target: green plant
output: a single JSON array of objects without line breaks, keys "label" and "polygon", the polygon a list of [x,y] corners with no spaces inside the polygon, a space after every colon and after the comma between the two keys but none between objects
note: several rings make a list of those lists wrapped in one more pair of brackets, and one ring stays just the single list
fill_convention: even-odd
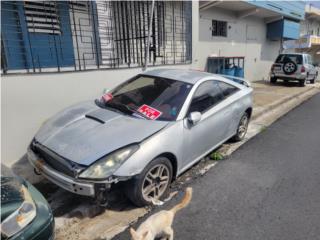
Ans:
[{"label": "green plant", "polygon": [[224,158],[222,154],[218,152],[215,152],[211,153],[209,157],[211,157],[209,158],[216,161],[223,160],[223,158]]},{"label": "green plant", "polygon": [[266,126],[263,126],[260,128],[260,132],[262,132],[266,131],[267,127]]}]

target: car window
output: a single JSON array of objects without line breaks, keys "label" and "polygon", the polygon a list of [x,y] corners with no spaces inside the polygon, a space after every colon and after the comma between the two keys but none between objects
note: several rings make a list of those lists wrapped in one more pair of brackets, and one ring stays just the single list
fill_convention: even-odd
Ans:
[{"label": "car window", "polygon": [[172,121],[176,120],[181,108],[193,85],[185,82],[153,76],[140,75],[118,86],[114,90],[107,94],[106,98],[102,98],[99,103],[100,106],[111,108],[115,108],[123,113],[137,117],[142,117],[153,120]]},{"label": "car window", "polygon": [[218,84],[225,98],[226,97],[227,97],[233,94],[239,90],[237,87],[231,85],[224,82],[219,81]]},{"label": "car window", "polygon": [[308,56],[307,54],[308,64],[313,64],[312,58],[309,54]]},{"label": "car window", "polygon": [[143,88],[152,87],[153,84],[154,86],[154,78],[145,76],[143,76],[138,80],[140,81],[133,81],[129,84],[125,84],[118,90],[114,96],[122,94],[126,92],[127,92],[139,89],[139,88]]},{"label": "car window", "polygon": [[280,54],[276,60],[276,63],[284,63],[290,61],[292,61],[297,64],[302,64],[303,60],[302,55],[294,54]]},{"label": "car window", "polygon": [[220,88],[218,84],[218,81],[207,81],[203,83],[202,83],[197,89],[194,95],[189,108],[188,113],[195,112],[199,112],[203,113],[223,100],[224,97]]}]

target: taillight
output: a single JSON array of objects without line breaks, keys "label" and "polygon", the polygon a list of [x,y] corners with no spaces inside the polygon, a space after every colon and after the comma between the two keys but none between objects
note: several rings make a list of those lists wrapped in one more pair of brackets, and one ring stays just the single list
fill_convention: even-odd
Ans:
[{"label": "taillight", "polygon": [[304,73],[306,71],[304,66],[302,66],[301,69],[301,73]]}]

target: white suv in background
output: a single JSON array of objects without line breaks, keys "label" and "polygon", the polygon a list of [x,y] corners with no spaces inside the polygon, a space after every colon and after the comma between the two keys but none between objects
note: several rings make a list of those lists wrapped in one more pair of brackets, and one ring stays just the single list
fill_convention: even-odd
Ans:
[{"label": "white suv in background", "polygon": [[280,54],[277,58],[274,64],[272,65],[270,75],[270,83],[276,83],[277,79],[281,79],[285,81],[299,81],[300,86],[305,86],[307,80],[311,83],[315,83],[318,73],[316,69],[314,64],[313,64],[311,56],[309,54],[295,53],[288,54]]}]

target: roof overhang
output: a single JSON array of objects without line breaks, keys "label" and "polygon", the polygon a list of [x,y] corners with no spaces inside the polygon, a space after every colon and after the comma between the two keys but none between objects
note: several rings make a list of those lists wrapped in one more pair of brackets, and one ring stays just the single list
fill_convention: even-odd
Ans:
[{"label": "roof overhang", "polygon": [[233,12],[234,15],[239,19],[248,17],[252,16],[264,19],[265,22],[267,23],[274,19],[277,20],[282,19],[285,15],[278,12],[267,9],[246,1],[239,1],[221,0],[217,0],[215,1],[199,1],[199,9],[200,11],[204,11],[213,8],[223,9],[224,10]]}]

